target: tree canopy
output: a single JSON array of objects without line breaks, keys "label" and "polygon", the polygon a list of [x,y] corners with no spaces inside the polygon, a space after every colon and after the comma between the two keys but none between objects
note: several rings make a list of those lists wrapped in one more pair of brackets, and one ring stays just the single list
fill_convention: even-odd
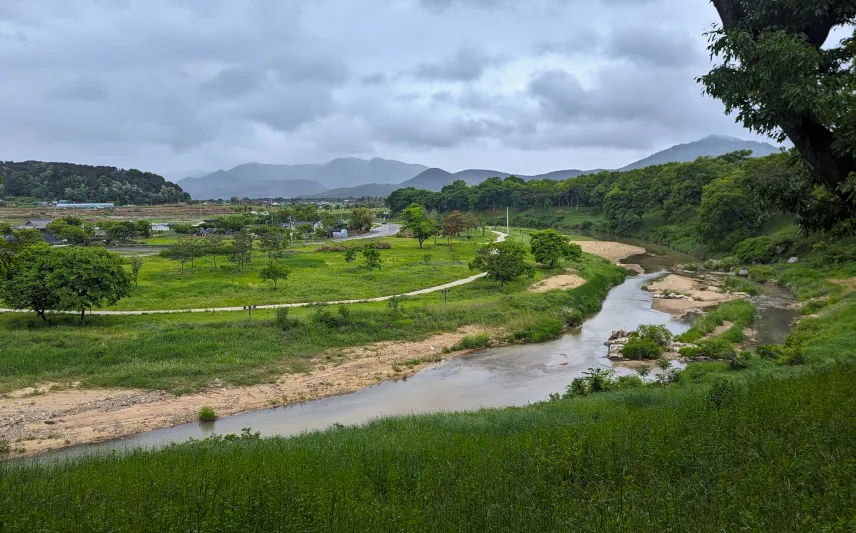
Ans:
[{"label": "tree canopy", "polygon": [[524,275],[532,275],[534,270],[531,264],[527,263],[527,250],[522,244],[514,241],[507,241],[487,244],[479,248],[473,261],[469,264],[469,268],[487,273],[487,279],[497,281],[503,286],[508,282]]},{"label": "tree canopy", "polygon": [[699,79],[708,94],[723,101],[727,113],[737,113],[737,119],[750,129],[782,141],[789,138],[801,156],[801,172],[796,179],[783,183],[768,196],[782,209],[797,213],[802,225],[810,229],[829,229],[842,222],[852,225],[856,209],[856,108],[854,60],[856,56],[856,44],[852,36],[837,43],[827,43],[832,28],[852,26],[856,21],[856,0],[713,0],[723,24],[709,33],[711,56],[722,60],[710,72]]},{"label": "tree canopy", "polygon": [[554,267],[556,263],[562,259],[576,259],[580,258],[582,254],[582,250],[579,245],[570,242],[569,238],[556,231],[551,229],[533,232],[530,237],[530,249],[532,254],[539,263]]}]

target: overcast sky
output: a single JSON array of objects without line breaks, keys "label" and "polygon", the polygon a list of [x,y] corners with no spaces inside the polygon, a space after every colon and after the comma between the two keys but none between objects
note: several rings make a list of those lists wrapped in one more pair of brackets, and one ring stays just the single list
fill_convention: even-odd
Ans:
[{"label": "overcast sky", "polygon": [[172,176],[191,169],[216,170],[246,162],[293,163],[325,162],[333,157],[383,157],[455,170],[485,168],[528,174],[571,168],[618,167],[663,148],[716,133],[758,139],[724,115],[722,103],[704,97],[694,78],[710,68],[702,33],[719,19],[708,0],[187,0],[1,0],[0,15],[0,160],[35,159],[134,167]]}]

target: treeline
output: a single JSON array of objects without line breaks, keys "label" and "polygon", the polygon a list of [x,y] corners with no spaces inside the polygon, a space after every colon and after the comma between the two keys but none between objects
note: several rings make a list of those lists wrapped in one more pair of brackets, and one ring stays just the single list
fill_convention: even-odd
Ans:
[{"label": "treeline", "polygon": [[659,242],[673,242],[689,234],[712,251],[730,251],[741,241],[758,235],[763,225],[775,212],[764,199],[776,184],[788,180],[791,170],[789,154],[780,154],[750,160],[751,151],[738,151],[718,157],[702,157],[690,163],[671,163],[625,172],[607,171],[562,181],[550,180],[525,181],[517,177],[491,178],[471,188],[462,181],[457,181],[437,192],[408,188],[397,190],[387,198],[387,204],[392,210],[401,212],[414,202],[430,210],[487,210],[511,207],[517,210],[552,207],[589,208],[606,220],[602,229],[622,235],[643,235]]},{"label": "treeline", "polygon": [[133,169],[120,169],[113,167],[27,161],[25,162],[0,162],[0,197],[28,197],[44,201],[67,200],[73,202],[111,202],[119,204],[173,203],[189,201],[191,197],[177,185],[156,174]]}]

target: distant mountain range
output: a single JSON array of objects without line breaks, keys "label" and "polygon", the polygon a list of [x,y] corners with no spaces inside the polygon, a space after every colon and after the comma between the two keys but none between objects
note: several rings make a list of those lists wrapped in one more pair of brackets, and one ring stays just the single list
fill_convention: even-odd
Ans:
[{"label": "distant mountain range", "polygon": [[[476,185],[492,177],[508,178],[510,173],[495,170],[473,169],[452,173],[442,169],[377,158],[369,160],[354,158],[340,158],[325,164],[275,165],[255,163],[247,163],[228,170],[222,170],[199,177],[188,177],[176,183],[195,199],[207,199],[239,197],[268,198],[347,198],[370,196],[385,197],[398,188],[411,187],[436,191],[458,180],[463,180],[469,185]],[[625,171],[672,162],[689,162],[701,156],[717,156],[738,150],[751,150],[754,157],[763,157],[779,151],[777,147],[767,143],[747,141],[731,137],[713,135],[692,143],[677,145],[619,169]],[[516,174],[523,179],[549,179],[560,180],[598,172],[603,169],[586,170],[568,169],[531,176]]]}]

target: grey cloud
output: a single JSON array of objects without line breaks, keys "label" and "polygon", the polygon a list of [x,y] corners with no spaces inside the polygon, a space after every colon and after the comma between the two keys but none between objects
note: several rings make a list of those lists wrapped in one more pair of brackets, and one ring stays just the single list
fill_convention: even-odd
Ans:
[{"label": "grey cloud", "polygon": [[381,72],[377,72],[367,75],[363,76],[360,81],[365,85],[381,85],[387,83],[388,79],[387,75]]},{"label": "grey cloud", "polygon": [[699,63],[705,59],[702,48],[697,40],[684,28],[664,28],[653,26],[649,23],[636,25],[617,29],[606,45],[606,54],[625,58],[642,63],[656,66],[680,68]]},{"label": "grey cloud", "polygon": [[460,48],[453,56],[437,61],[424,63],[415,68],[414,75],[417,79],[449,81],[470,81],[478,79],[488,67],[499,63],[500,59],[489,55],[481,48],[470,46]]},{"label": "grey cloud", "polygon": [[235,98],[261,89],[267,80],[265,73],[251,68],[243,67],[230,67],[222,70],[213,78],[203,83],[201,88],[218,96],[228,98]]},{"label": "grey cloud", "polygon": [[93,102],[103,101],[109,97],[104,81],[92,78],[77,78],[59,85],[47,91],[47,96],[52,99],[69,100],[75,100]]}]

